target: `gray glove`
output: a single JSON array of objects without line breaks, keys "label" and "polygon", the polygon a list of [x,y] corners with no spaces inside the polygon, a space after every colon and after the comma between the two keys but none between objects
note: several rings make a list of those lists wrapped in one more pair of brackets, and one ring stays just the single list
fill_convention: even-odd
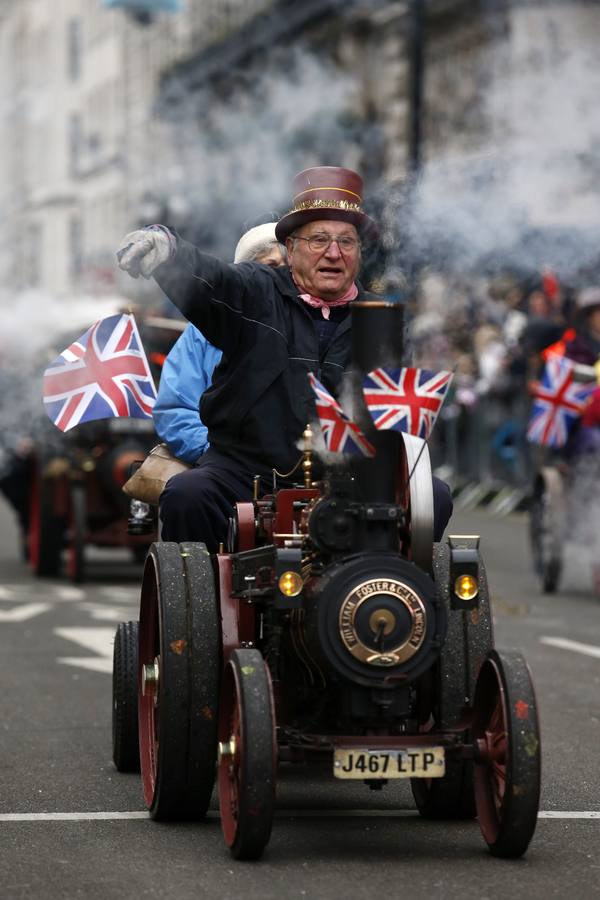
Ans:
[{"label": "gray glove", "polygon": [[158,266],[167,261],[173,256],[176,250],[176,238],[165,227],[158,225],[154,225],[128,233],[121,243],[121,247],[117,252],[117,259],[120,268],[136,279],[141,273],[145,278],[149,278]]}]

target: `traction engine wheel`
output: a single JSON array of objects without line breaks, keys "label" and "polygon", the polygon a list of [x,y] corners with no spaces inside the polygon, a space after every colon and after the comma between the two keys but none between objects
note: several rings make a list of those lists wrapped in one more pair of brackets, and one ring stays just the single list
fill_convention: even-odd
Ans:
[{"label": "traction engine wheel", "polygon": [[484,838],[493,855],[508,858],[518,858],[525,853],[535,829],[539,803],[541,763],[540,738],[536,701],[530,674],[526,662],[520,653],[513,651],[501,653],[495,650],[490,653],[481,670],[476,689],[473,730],[475,750],[474,781],[478,820]]},{"label": "traction engine wheel", "polygon": [[219,756],[218,779],[221,821],[225,840],[235,859],[258,859],[270,839],[275,804],[276,748],[274,703],[269,668],[258,650],[233,650],[224,674],[219,722]]},{"label": "traction engine wheel", "polygon": [[137,684],[139,625],[137,621],[119,623],[115,636],[113,659],[113,696],[112,719],[113,760],[118,772],[140,772],[140,762],[138,732]]},{"label": "traction engine wheel", "polygon": [[217,724],[221,658],[221,635],[212,561],[204,543],[156,543],[151,546],[145,565],[141,596],[138,677],[138,702],[141,774],[145,801],[152,817],[159,820],[204,818],[208,808],[215,779],[217,747]]},{"label": "traction engine wheel", "polygon": [[[456,728],[466,707],[472,706],[479,669],[493,646],[492,622],[486,573],[481,559],[479,569],[479,605],[476,611],[450,609],[449,585],[450,569],[450,550],[448,544],[434,544],[433,561],[433,574],[439,594],[447,609],[448,623],[446,638],[439,659],[432,673],[434,681],[430,688],[435,698],[434,705],[435,729]],[[429,779],[412,779],[411,784],[414,799],[421,816],[434,820],[466,820],[475,818],[476,810],[473,782],[473,767],[470,761],[448,757],[446,761],[446,773],[443,778]]]},{"label": "traction engine wheel", "polygon": [[548,468],[545,476],[536,487],[531,503],[530,514],[530,537],[534,566],[543,593],[554,593],[557,589],[561,576],[563,561],[561,522],[564,511],[564,495],[561,476],[556,470]]},{"label": "traction engine wheel", "polygon": [[31,486],[29,510],[29,519],[27,539],[27,554],[33,573],[38,576],[55,576],[59,574],[61,562],[61,555],[63,536],[63,521],[53,512],[53,482],[43,478],[36,466]]},{"label": "traction engine wheel", "polygon": [[77,484],[72,487],[70,494],[70,538],[67,550],[67,576],[74,583],[83,583],[85,570],[85,542],[87,530],[87,517],[85,488],[83,484]]}]

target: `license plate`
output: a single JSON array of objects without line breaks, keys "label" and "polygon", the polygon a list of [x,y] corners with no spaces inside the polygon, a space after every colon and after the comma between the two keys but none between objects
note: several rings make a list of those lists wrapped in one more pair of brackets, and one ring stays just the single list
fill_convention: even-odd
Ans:
[{"label": "license plate", "polygon": [[335,748],[333,768],[335,777],[342,779],[387,779],[410,778],[436,778],[445,776],[445,760],[443,747],[414,748],[384,751],[356,748]]}]

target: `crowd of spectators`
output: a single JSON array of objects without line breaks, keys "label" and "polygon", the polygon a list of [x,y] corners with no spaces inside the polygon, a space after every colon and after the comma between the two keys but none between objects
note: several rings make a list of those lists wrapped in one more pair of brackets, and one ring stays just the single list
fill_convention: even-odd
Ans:
[{"label": "crowd of spectators", "polygon": [[524,486],[530,482],[536,461],[536,448],[527,443],[526,432],[531,406],[530,384],[540,376],[544,364],[543,350],[569,336],[569,329],[577,326],[576,290],[562,286],[549,269],[528,280],[509,274],[493,277],[461,277],[431,272],[421,279],[411,320],[413,355],[417,364],[426,368],[454,370],[455,378],[432,438],[431,449],[434,465],[443,465],[446,477],[456,481],[501,482]]}]

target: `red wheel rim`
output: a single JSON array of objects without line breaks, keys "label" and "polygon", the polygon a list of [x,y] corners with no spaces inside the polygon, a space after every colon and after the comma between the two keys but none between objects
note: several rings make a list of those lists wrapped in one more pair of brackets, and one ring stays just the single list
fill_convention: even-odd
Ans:
[{"label": "red wheel rim", "polygon": [[226,845],[232,847],[238,830],[239,813],[240,774],[243,763],[243,730],[239,699],[239,689],[237,674],[232,666],[228,664],[224,677],[223,701],[220,712],[219,740],[221,744],[234,741],[235,751],[230,755],[219,754],[218,773],[218,782],[222,828]]},{"label": "red wheel rim", "polygon": [[31,483],[31,488],[29,512],[29,523],[27,541],[27,552],[30,565],[35,572],[38,568],[40,559],[40,533],[41,525],[40,502],[41,497],[40,484],[40,474],[36,466],[34,476]]},{"label": "red wheel rim", "polygon": [[486,662],[488,669],[486,707],[485,715],[479,716],[474,728],[474,736],[477,752],[474,770],[474,780],[479,824],[485,839],[492,844],[496,841],[500,828],[503,807],[506,797],[507,772],[510,750],[510,743],[505,693],[497,666],[491,659]]},{"label": "red wheel rim", "polygon": [[[223,679],[219,720],[219,742],[218,779],[220,813],[223,836],[236,859],[257,859],[262,853],[270,837],[275,805],[275,785],[277,752],[272,684],[269,669],[257,650],[236,650],[226,668]],[[248,679],[253,679],[253,685],[249,686]]]},{"label": "red wheel rim", "polygon": [[153,664],[156,659],[160,668],[158,589],[156,579],[144,578],[142,589],[140,616],[138,672],[138,705],[140,752],[140,763],[144,798],[148,809],[152,806],[156,788],[158,758],[160,709],[159,704],[159,684],[154,692],[143,692],[143,666]]}]

